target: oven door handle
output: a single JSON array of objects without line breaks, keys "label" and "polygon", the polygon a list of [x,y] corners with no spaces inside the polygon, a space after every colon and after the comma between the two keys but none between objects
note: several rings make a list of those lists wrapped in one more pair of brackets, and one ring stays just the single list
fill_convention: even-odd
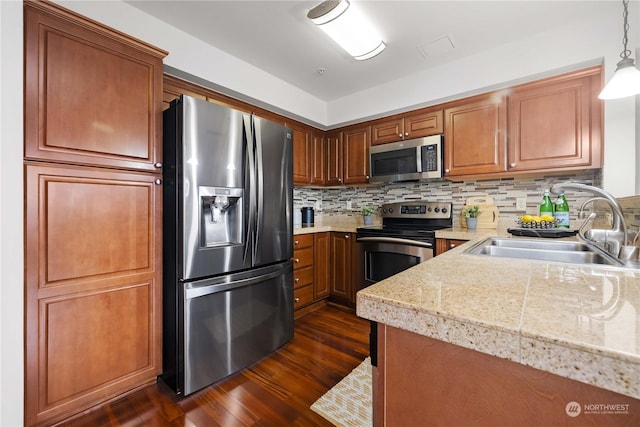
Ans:
[{"label": "oven door handle", "polygon": [[363,242],[386,243],[403,244],[413,246],[417,246],[427,248],[431,248],[434,246],[430,243],[413,240],[397,238],[387,237],[361,237],[357,238],[357,242]]}]

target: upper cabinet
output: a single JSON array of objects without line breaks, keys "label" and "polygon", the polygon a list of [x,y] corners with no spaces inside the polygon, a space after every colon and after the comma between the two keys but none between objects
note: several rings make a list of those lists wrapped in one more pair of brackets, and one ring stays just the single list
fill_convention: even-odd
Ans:
[{"label": "upper cabinet", "polygon": [[293,127],[293,180],[294,184],[307,185],[311,183],[312,149],[312,134],[310,129]]},{"label": "upper cabinet", "polygon": [[324,132],[314,131],[312,135],[311,152],[312,156],[311,169],[311,185],[324,185],[326,182],[327,169],[326,150],[326,146]]},{"label": "upper cabinet", "polygon": [[445,122],[444,162],[445,176],[470,175],[501,172],[505,171],[505,158],[506,140],[505,136],[506,122],[506,103],[503,97],[495,97],[490,94],[475,97],[444,110]]},{"label": "upper cabinet", "polygon": [[337,132],[328,132],[325,137],[326,139],[326,154],[327,166],[326,185],[348,185],[368,183],[369,177],[369,157],[370,131],[369,126],[357,126],[347,128],[343,131]]},{"label": "upper cabinet", "polygon": [[601,79],[600,66],[578,73],[560,76],[516,87],[508,96],[508,171],[514,172],[535,170],[539,171],[574,168],[601,167],[602,163],[601,133],[602,111],[602,102],[597,97],[601,87]]},{"label": "upper cabinet", "polygon": [[454,179],[468,177],[498,177],[537,173],[560,173],[568,171],[602,167],[602,102],[597,98],[602,82],[602,68],[598,66],[541,80],[447,104],[444,111],[445,119],[445,177]]},{"label": "upper cabinet", "polygon": [[443,133],[443,110],[438,110],[425,112],[421,110],[420,112],[415,112],[397,116],[387,119],[382,119],[373,123],[371,127],[371,145],[376,145],[400,141],[400,140],[418,138]]},{"label": "upper cabinet", "polygon": [[38,2],[30,2],[25,11],[25,81],[34,83],[25,86],[25,158],[65,163],[87,164],[118,168],[154,171],[161,167],[162,157],[161,143],[162,119],[162,59],[167,53],[154,47],[88,20],[85,25],[76,25],[72,13],[46,13],[47,7]]}]

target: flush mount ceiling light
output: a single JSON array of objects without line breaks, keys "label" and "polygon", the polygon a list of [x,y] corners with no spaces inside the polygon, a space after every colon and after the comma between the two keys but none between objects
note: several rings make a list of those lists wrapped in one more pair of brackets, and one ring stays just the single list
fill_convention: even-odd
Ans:
[{"label": "flush mount ceiling light", "polygon": [[640,94],[640,71],[635,66],[634,59],[630,57],[631,52],[627,47],[628,38],[627,33],[629,29],[628,18],[628,0],[623,0],[623,5],[624,9],[623,14],[624,25],[623,44],[623,50],[620,55],[622,59],[617,63],[617,67],[614,75],[599,95],[599,99],[615,99]]},{"label": "flush mount ceiling light", "polygon": [[346,51],[357,60],[365,60],[374,57],[383,51],[386,46],[377,32],[348,0],[325,1],[309,11],[307,17],[328,35]]}]

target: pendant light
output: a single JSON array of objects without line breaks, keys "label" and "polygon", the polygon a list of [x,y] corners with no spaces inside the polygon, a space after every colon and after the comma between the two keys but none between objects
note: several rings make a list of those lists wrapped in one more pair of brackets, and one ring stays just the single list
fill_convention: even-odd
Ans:
[{"label": "pendant light", "polygon": [[357,60],[365,60],[374,57],[383,51],[386,46],[377,32],[358,10],[351,5],[348,0],[329,0],[322,3],[310,10],[307,14],[308,18],[328,35],[346,51]]},{"label": "pendant light", "polygon": [[617,63],[617,67],[614,75],[599,95],[599,99],[615,99],[640,94],[640,71],[635,66],[634,59],[630,57],[631,52],[627,47],[628,37],[627,33],[629,28],[628,19],[628,0],[623,0],[623,5],[624,9],[623,14],[624,25],[623,44],[623,50],[620,55],[622,59]]}]

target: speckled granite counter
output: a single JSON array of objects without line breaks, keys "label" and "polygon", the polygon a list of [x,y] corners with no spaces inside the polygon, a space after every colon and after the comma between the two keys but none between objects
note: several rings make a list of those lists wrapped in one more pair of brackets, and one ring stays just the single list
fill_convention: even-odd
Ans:
[{"label": "speckled granite counter", "polygon": [[489,234],[507,233],[499,229],[473,232],[452,229],[438,232],[437,237],[456,239],[470,239],[471,242],[358,292],[357,297],[357,314],[361,317],[499,357],[640,399],[640,270],[583,267],[575,265],[462,254],[468,246]]},{"label": "speckled granite counter", "polygon": [[317,216],[314,220],[314,225],[309,227],[294,226],[294,235],[323,232],[328,232],[332,231],[339,232],[356,232],[356,228],[364,225],[361,216],[350,216],[345,215],[341,216]]}]

